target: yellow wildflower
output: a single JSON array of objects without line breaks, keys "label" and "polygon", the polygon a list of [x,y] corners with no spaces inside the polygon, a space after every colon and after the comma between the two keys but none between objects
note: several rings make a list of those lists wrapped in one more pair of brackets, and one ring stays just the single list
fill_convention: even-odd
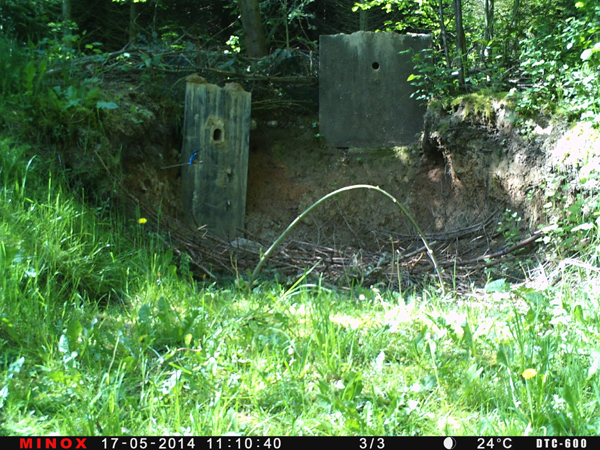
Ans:
[{"label": "yellow wildflower", "polygon": [[527,380],[532,378],[536,376],[537,375],[537,371],[536,370],[532,368],[528,368],[522,373],[522,377]]},{"label": "yellow wildflower", "polygon": [[145,224],[147,221],[147,219],[145,218],[140,218],[139,220],[138,218],[138,223],[141,224]]}]

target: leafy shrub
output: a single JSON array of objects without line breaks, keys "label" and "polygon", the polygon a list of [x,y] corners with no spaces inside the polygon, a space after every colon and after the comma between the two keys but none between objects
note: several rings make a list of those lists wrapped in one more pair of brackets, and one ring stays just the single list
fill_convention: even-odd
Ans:
[{"label": "leafy shrub", "polygon": [[517,111],[525,114],[538,112],[544,109],[554,110],[559,109],[571,118],[589,120],[600,124],[600,6],[589,3],[578,2],[579,16],[567,18],[564,22],[556,22],[556,29],[551,32],[545,28],[531,29],[521,43],[520,66],[522,75],[527,81],[527,87],[522,94],[517,95]]}]

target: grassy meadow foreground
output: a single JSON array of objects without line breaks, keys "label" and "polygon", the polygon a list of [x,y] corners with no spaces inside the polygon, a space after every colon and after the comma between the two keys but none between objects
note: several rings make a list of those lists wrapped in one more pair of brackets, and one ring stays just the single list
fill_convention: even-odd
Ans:
[{"label": "grassy meadow foreground", "polygon": [[6,435],[220,435],[226,433],[244,435],[597,435],[600,431],[600,297],[598,271],[588,264],[596,260],[598,226],[594,220],[581,228],[590,241],[585,251],[560,266],[560,282],[539,289],[510,285],[502,279],[490,279],[486,287],[469,295],[440,295],[436,285],[409,294],[372,288],[334,289],[300,278],[293,286],[264,281],[248,293],[243,283],[216,284],[194,279],[186,261],[163,249],[162,238],[140,220],[124,220],[101,209],[92,209],[77,198],[25,148],[7,140],[0,142],[0,386],[0,433]]}]

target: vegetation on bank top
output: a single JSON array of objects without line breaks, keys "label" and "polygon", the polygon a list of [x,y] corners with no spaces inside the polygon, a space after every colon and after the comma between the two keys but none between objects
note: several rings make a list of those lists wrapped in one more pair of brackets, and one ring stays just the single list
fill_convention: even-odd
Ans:
[{"label": "vegetation on bank top", "polygon": [[[421,99],[441,98],[480,91],[508,92],[521,116],[541,114],[560,115],[569,120],[600,121],[600,8],[595,1],[555,0],[488,0],[481,2],[430,0],[415,2],[400,0],[368,0],[357,2],[341,0],[307,1],[270,0],[212,1],[171,0],[98,2],[85,8],[68,0],[9,0],[0,5],[0,31],[4,49],[1,86],[4,93],[18,89],[34,96],[45,78],[43,90],[55,89],[45,101],[63,108],[76,106],[97,100],[97,84],[107,72],[134,70],[141,82],[147,82],[152,70],[163,66],[209,70],[221,76],[261,75],[291,77],[316,71],[319,65],[310,55],[318,52],[318,35],[361,30],[431,33],[433,40],[432,48],[414,56],[418,70],[411,77]],[[252,55],[252,41],[247,36],[262,33],[266,57],[245,59],[242,54]],[[247,5],[258,10],[261,19],[256,25],[248,18]],[[18,64],[18,58],[28,63]]]}]

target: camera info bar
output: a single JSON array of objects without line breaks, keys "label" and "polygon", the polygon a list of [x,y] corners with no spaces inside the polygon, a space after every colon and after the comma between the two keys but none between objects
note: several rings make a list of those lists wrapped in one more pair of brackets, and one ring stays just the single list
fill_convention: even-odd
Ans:
[{"label": "camera info bar", "polygon": [[429,450],[521,450],[548,449],[600,449],[600,437],[394,437],[248,437],[232,435],[219,436],[191,437],[6,437],[0,438],[3,450],[118,450],[122,449],[135,450],[294,450],[298,449],[319,450],[332,450],[338,448],[346,450],[375,450],[425,448]]}]

